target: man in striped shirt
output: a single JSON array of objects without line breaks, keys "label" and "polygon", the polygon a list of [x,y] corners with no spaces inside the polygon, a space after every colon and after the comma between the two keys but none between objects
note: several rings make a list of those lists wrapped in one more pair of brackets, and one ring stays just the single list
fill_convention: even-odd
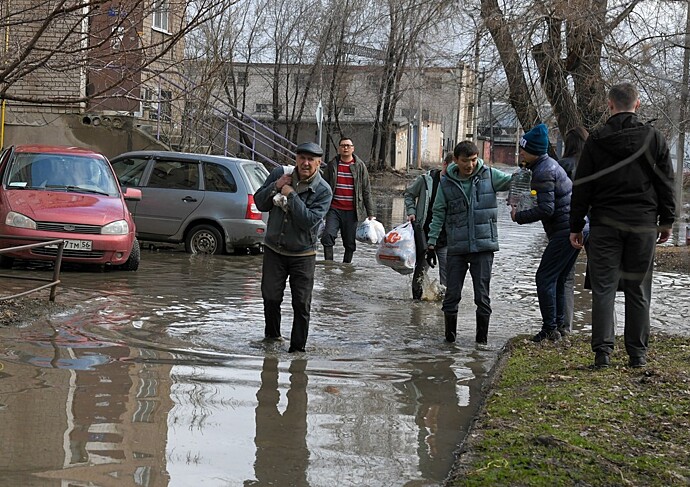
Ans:
[{"label": "man in striped shirt", "polygon": [[374,204],[371,196],[369,174],[365,163],[354,154],[354,146],[351,139],[343,136],[339,142],[338,155],[327,164],[322,174],[333,190],[333,199],[326,217],[325,227],[321,241],[324,248],[324,260],[333,260],[333,249],[338,232],[340,231],[345,251],[343,259],[343,263],[350,263],[356,248],[355,234],[358,223],[366,218],[374,219]]}]

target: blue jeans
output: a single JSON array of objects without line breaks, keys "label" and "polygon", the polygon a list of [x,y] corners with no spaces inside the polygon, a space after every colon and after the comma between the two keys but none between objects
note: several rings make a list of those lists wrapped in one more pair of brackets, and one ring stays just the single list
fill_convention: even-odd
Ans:
[{"label": "blue jeans", "polygon": [[474,302],[477,307],[476,313],[477,317],[484,317],[488,320],[492,312],[490,304],[490,282],[494,253],[489,251],[483,252],[464,254],[447,254],[446,275],[447,287],[442,307],[443,314],[457,314],[463,286],[468,269],[472,278],[474,294]]},{"label": "blue jeans", "polygon": [[265,327],[265,337],[279,337],[281,333],[281,306],[288,277],[289,279],[292,298],[293,318],[292,330],[290,342],[290,349],[302,351],[306,344],[308,333],[314,278],[316,255],[302,256],[286,256],[277,253],[265,246],[263,262],[261,288],[264,305]]},{"label": "blue jeans", "polygon": [[551,236],[542,256],[536,275],[536,281],[538,300],[543,322],[541,330],[548,331],[554,330],[560,325],[564,324],[565,320],[566,301],[565,296],[565,283],[580,251],[570,244],[568,232]]},{"label": "blue jeans", "polygon": [[349,211],[330,208],[326,216],[324,233],[321,238],[321,244],[325,247],[333,247],[339,230],[340,232],[345,250],[353,253],[356,249],[356,229],[358,224],[357,217],[357,213],[355,210]]}]

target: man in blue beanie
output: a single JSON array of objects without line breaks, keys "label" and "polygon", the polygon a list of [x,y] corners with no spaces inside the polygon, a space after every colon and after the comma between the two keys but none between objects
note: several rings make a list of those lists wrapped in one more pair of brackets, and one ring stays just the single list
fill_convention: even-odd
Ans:
[{"label": "man in blue beanie", "polygon": [[567,333],[564,326],[565,316],[565,281],[579,254],[579,250],[570,245],[570,231],[569,218],[572,183],[561,166],[547,154],[549,143],[547,126],[539,124],[523,135],[520,141],[520,156],[523,164],[532,171],[531,189],[536,191],[536,205],[529,209],[518,211],[514,205],[511,211],[511,218],[520,225],[541,221],[549,241],[543,253],[536,275],[536,282],[538,298],[542,320],[541,330],[531,339],[536,343],[547,339],[555,342]]}]

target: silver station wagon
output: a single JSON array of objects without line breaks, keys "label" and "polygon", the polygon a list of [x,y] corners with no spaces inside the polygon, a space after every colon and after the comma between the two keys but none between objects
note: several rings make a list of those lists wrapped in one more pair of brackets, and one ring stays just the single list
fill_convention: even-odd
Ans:
[{"label": "silver station wagon", "polygon": [[266,226],[267,216],[257,210],[252,196],[270,174],[262,164],[249,160],[210,155],[160,151],[136,151],[122,154],[110,160],[123,188],[131,187],[140,189],[142,193],[141,201],[127,201],[128,206],[134,217],[138,240],[173,243],[184,243],[187,252],[213,254],[230,253],[237,249],[248,249],[253,254],[261,251]]}]

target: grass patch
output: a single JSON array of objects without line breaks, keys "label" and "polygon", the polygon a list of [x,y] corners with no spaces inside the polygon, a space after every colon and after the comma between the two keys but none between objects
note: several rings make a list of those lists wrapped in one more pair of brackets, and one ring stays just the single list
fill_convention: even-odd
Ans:
[{"label": "grass patch", "polygon": [[489,485],[534,486],[578,485],[585,486],[639,485],[650,486],[690,485],[690,345],[687,337],[657,335],[651,336],[647,368],[638,369],[628,368],[626,351],[619,349],[611,356],[611,367],[599,370],[592,368],[594,355],[591,351],[588,335],[577,334],[555,343],[534,344],[525,337],[518,337],[510,341],[496,368],[494,379],[481,412],[463,447],[462,452],[446,484],[450,486],[485,486]]}]

